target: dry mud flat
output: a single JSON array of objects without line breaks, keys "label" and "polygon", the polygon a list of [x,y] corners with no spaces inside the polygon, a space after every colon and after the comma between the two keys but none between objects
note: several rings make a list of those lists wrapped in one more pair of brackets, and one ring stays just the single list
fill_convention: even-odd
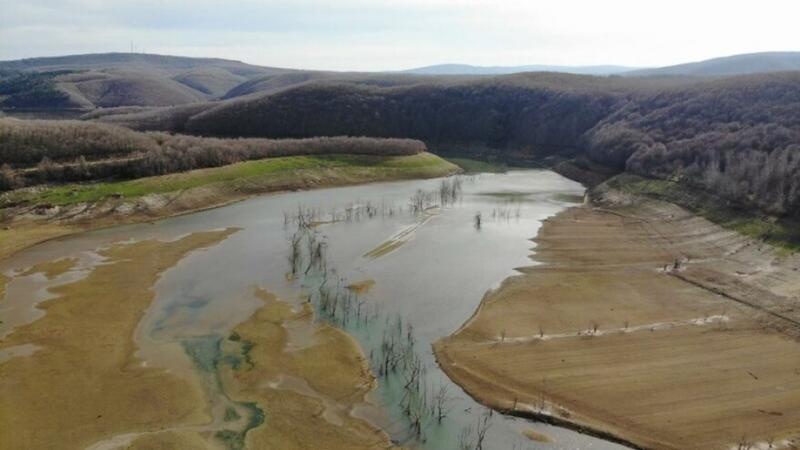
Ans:
[{"label": "dry mud flat", "polygon": [[510,278],[485,298],[475,315],[458,332],[434,345],[442,369],[479,401],[498,409],[525,416],[545,418],[644,448],[673,449],[788,448],[800,440],[800,343],[796,340],[798,318],[791,305],[798,301],[800,277],[797,256],[781,257],[755,243],[668,204],[648,203],[605,211],[584,207],[570,209],[545,222],[539,234],[536,259],[545,264],[523,269],[523,274]]},{"label": "dry mud flat", "polygon": [[[220,370],[223,387],[233,400],[256,403],[266,416],[263,423],[246,434],[245,447],[255,449],[282,449],[377,450],[391,447],[388,436],[377,427],[358,417],[358,411],[372,407],[366,401],[366,396],[375,387],[375,380],[364,357],[355,341],[343,331],[327,324],[314,322],[312,309],[309,303],[294,307],[259,289],[256,294],[265,304],[248,321],[236,327],[234,334],[223,343],[223,350],[234,354],[243,346],[247,349],[247,363],[236,366],[222,366]],[[295,334],[307,335],[309,339],[292,342],[289,329],[295,330]]]},{"label": "dry mud flat", "polygon": [[[260,289],[256,294],[265,305],[218,344],[220,354],[210,366],[213,373],[184,373],[151,365],[137,357],[136,328],[156,295],[152,288],[163,272],[172,267],[189,254],[216,245],[237,230],[229,229],[191,234],[174,241],[150,240],[118,244],[97,251],[103,262],[89,269],[82,278],[50,288],[53,297],[37,305],[46,314],[15,326],[0,342],[0,449],[92,448],[167,449],[275,448],[286,449],[383,449],[391,447],[388,436],[361,416],[370,416],[371,407],[365,399],[376,383],[358,346],[346,333],[331,326],[315,323],[310,306],[283,303]],[[51,280],[75,268],[77,260],[66,258],[42,263],[7,276],[0,274],[0,301],[10,279],[37,274]],[[214,423],[208,380],[219,386],[226,397],[254,412],[249,417],[226,411],[223,424]]]},{"label": "dry mud flat", "polygon": [[[189,252],[211,246],[227,237],[234,229],[192,235],[171,243],[144,241],[128,245],[115,245],[99,253],[107,260],[81,280],[51,289],[57,297],[39,305],[46,313],[42,318],[18,327],[0,341],[0,350],[27,345],[37,347],[31,355],[16,357],[0,362],[0,449],[83,448],[111,435],[133,431],[147,431],[178,426],[202,424],[210,420],[204,407],[206,400],[201,386],[161,369],[144,367],[134,355],[136,348],[132,340],[135,327],[154,295],[150,289],[163,271],[175,264]],[[65,268],[50,264],[31,270],[59,271]]]}]

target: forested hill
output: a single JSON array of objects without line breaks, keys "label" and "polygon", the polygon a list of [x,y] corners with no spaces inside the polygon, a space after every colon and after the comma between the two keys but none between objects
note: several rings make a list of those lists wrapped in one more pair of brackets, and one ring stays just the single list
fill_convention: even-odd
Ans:
[{"label": "forested hill", "polygon": [[343,135],[417,138],[425,141],[433,150],[480,153],[514,160],[539,161],[549,157],[566,158],[581,156],[614,169],[652,177],[675,180],[712,191],[738,203],[778,215],[796,215],[800,209],[800,71],[700,81],[611,77],[604,78],[561,74],[524,74],[486,79],[444,83],[420,83],[407,86],[381,87],[339,83],[313,83],[269,95],[253,96],[209,106],[197,111],[157,112],[165,116],[156,121],[144,114],[109,116],[102,119],[131,126],[163,124],[168,128],[207,136],[296,137]]},{"label": "forested hill", "polygon": [[589,156],[594,160],[645,176],[676,180],[714,192],[728,199],[778,215],[800,215],[800,71],[767,75],[747,76],[707,82],[636,97],[597,124],[585,136]]},{"label": "forested hill", "polygon": [[231,89],[253,78],[293,72],[287,69],[255,66],[236,61],[212,58],[194,58],[132,53],[107,53],[23,59],[14,61],[0,61],[0,108],[78,109],[87,110],[99,107],[132,106],[162,106],[195,103],[223,96]]},{"label": "forested hill", "polygon": [[11,111],[28,109],[88,111],[118,107],[162,107],[198,104],[223,98],[227,99],[257,93],[274,93],[287,88],[317,81],[330,80],[376,86],[387,86],[429,82],[446,81],[444,76],[435,80],[430,76],[396,73],[370,73],[299,70],[251,65],[237,61],[213,58],[196,58],[149,54],[125,53],[107,53],[23,59],[14,61],[0,61],[0,109]]}]

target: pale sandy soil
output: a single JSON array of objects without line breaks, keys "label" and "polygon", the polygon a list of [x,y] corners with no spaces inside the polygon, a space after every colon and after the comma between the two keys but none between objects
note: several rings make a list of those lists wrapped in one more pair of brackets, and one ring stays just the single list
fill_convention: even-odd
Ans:
[{"label": "pale sandy soil", "polygon": [[[365,397],[374,387],[375,382],[365,358],[352,338],[343,331],[329,325],[312,322],[313,314],[309,305],[297,308],[278,300],[263,290],[258,290],[257,295],[265,304],[247,321],[236,327],[234,331],[238,336],[235,341],[227,340],[222,346],[228,353],[241,352],[241,343],[252,343],[252,349],[247,353],[253,364],[242,364],[237,368],[227,366],[221,367],[221,377],[224,389],[232,399],[242,402],[254,402],[264,411],[265,422],[247,433],[246,440],[247,449],[319,449],[334,450],[383,449],[391,447],[388,437],[378,428],[354,416],[355,409],[368,407]],[[312,340],[302,346],[290,345],[288,328],[308,327]]]},{"label": "pale sandy soil", "polygon": [[206,450],[212,448],[209,440],[198,433],[185,431],[169,432],[145,435],[137,438],[129,445],[124,448],[127,450]]},{"label": "pale sandy soil", "polygon": [[[0,362],[0,449],[102,448],[149,449],[224,449],[224,439],[207,425],[211,422],[207,389],[201,376],[147,367],[136,356],[135,329],[154,296],[151,288],[161,273],[189,253],[221,241],[236,230],[192,234],[174,242],[145,241],[115,245],[100,251],[105,263],[91,269],[85,278],[52,288],[55,297],[40,304],[46,314],[38,320],[16,328],[0,342],[0,350],[27,345],[36,346],[30,354],[13,356]],[[340,329],[313,321],[313,311],[308,303],[288,304],[262,290],[255,293],[265,304],[223,341],[215,375],[225,396],[241,405],[255,404],[264,419],[252,424],[243,441],[244,448],[317,449],[385,449],[393,446],[380,427],[359,417],[381,417],[377,409],[366,398],[376,384],[364,356],[353,339]],[[14,276],[26,276],[37,272],[51,279],[75,267],[75,259],[61,259],[37,264]],[[228,422],[235,440],[240,438],[250,416]],[[0,276],[0,299],[9,278]],[[357,285],[365,288],[374,283],[367,279]]]},{"label": "pale sandy soil", "polygon": [[[42,318],[16,328],[0,342],[0,350],[21,345],[33,345],[38,348],[29,356],[14,357],[0,363],[0,449],[17,449],[83,448],[122,433],[155,431],[177,426],[202,424],[211,420],[205,407],[207,400],[199,381],[182,378],[161,369],[143,367],[142,362],[135,357],[134,330],[155,295],[151,288],[162,272],[175,264],[190,252],[214,245],[236,230],[225,230],[194,234],[173,242],[146,241],[130,244],[115,245],[101,252],[107,263],[96,267],[83,279],[50,289],[57,296],[39,305],[46,313]],[[56,262],[58,266],[44,265],[38,269],[44,271],[65,270],[62,263]]]},{"label": "pale sandy soil", "polygon": [[368,293],[375,285],[375,281],[371,279],[368,279],[354,282],[346,286],[346,288],[355,293],[360,295]]},{"label": "pale sandy soil", "polygon": [[21,276],[25,276],[37,273],[42,273],[49,281],[61,275],[74,268],[78,262],[78,258],[63,258],[52,261],[47,261],[34,265],[18,275]]},{"label": "pale sandy soil", "polygon": [[532,429],[527,429],[522,432],[523,435],[532,441],[536,442],[549,443],[554,442],[548,436],[538,432]]},{"label": "pale sandy soil", "polygon": [[548,417],[647,448],[670,449],[728,449],[744,442],[788,448],[791,440],[800,437],[800,343],[796,340],[798,313],[798,256],[788,257],[667,204],[648,202],[603,211],[586,207],[572,208],[547,221],[539,233],[535,259],[545,264],[523,269],[523,274],[507,279],[498,290],[487,295],[475,315],[455,334],[436,343],[435,351],[442,368],[472,395],[485,404],[520,415]]},{"label": "pale sandy soil", "polygon": [[23,219],[11,224],[5,225],[4,229],[0,229],[0,260],[4,259],[24,249],[32,246],[38,243],[59,237],[79,232],[82,228],[79,226],[60,223],[51,223],[44,220],[35,220]]}]

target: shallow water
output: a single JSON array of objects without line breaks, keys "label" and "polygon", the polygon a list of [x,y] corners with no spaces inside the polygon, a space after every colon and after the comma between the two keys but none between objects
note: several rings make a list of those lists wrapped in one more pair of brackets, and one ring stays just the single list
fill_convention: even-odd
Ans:
[{"label": "shallow water", "polygon": [[[327,244],[329,267],[351,282],[374,280],[374,286],[359,297],[382,317],[399,317],[413,326],[417,349],[427,369],[424,382],[430,386],[448,385],[450,413],[441,426],[431,425],[425,429],[425,442],[411,441],[398,407],[399,387],[383,381],[373,397],[383,411],[377,414],[369,408],[356,412],[374,422],[383,423],[390,435],[406,445],[430,449],[457,448],[459,431],[475,424],[484,409],[447,378],[436,366],[430,343],[453,332],[471,316],[485,293],[515,272],[513,268],[533,264],[529,258],[532,239],[544,219],[561,211],[584,192],[581,186],[551,172],[527,170],[498,174],[484,174],[463,179],[463,196],[452,206],[428,211],[424,216],[408,213],[409,198],[419,189],[436,190],[441,180],[406,181],[263,196],[229,206],[149,224],[123,226],[41,244],[0,265],[0,271],[10,275],[39,262],[75,255],[82,259],[81,269],[50,281],[34,277],[15,277],[7,288],[28,313],[4,314],[14,319],[0,325],[0,336],[12,327],[38,317],[32,305],[49,297],[43,289],[81,276],[87,264],[102,262],[92,257],[96,248],[129,239],[174,239],[187,233],[226,227],[241,227],[241,231],[207,251],[194,253],[164,273],[155,287],[158,296],[136,332],[140,355],[148,365],[162,366],[178,372],[193,370],[194,364],[182,349],[181,342],[211,336],[225,336],[261,304],[254,295],[254,286],[262,286],[283,299],[299,301],[303,293],[300,280],[286,281],[289,230],[283,216],[303,206],[325,212],[367,202],[393,208],[394,214],[319,225],[317,229]],[[613,449],[622,447],[567,430],[494,414],[484,445],[484,449]],[[374,326],[349,328],[367,353],[381,343]],[[536,443],[521,435],[528,428],[552,438],[553,444]],[[301,346],[309,337],[296,332],[291,344]],[[474,217],[480,211],[482,220],[480,229],[476,228]],[[216,409],[223,411],[227,403],[219,398]],[[376,247],[392,250],[371,253]]]}]

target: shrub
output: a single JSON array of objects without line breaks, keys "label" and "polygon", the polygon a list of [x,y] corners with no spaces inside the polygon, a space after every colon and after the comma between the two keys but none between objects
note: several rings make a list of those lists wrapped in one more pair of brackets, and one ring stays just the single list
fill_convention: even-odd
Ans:
[{"label": "shrub", "polygon": [[10,190],[19,187],[20,183],[16,174],[11,168],[8,164],[3,164],[0,168],[0,190]]}]

